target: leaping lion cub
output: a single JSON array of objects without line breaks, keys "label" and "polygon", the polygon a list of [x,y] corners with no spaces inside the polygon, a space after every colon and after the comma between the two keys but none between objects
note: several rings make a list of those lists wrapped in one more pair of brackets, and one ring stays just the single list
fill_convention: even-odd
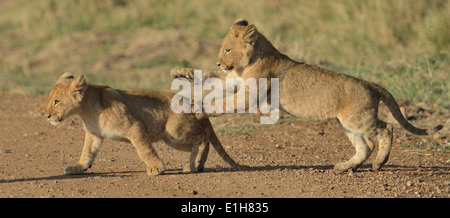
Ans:
[{"label": "leaping lion cub", "polygon": [[138,152],[139,157],[147,166],[147,175],[157,175],[163,173],[165,166],[150,143],[162,140],[171,147],[183,151],[191,152],[189,165],[184,168],[184,172],[195,172],[203,170],[209,150],[210,141],[221,157],[234,168],[240,169],[244,166],[239,165],[226,153],[216,135],[208,118],[199,120],[192,113],[174,113],[171,109],[171,100],[174,94],[167,92],[148,90],[121,90],[113,89],[107,86],[88,84],[82,74],[76,78],[69,73],[64,73],[58,80],[56,85],[52,90],[49,97],[49,102],[45,112],[47,118],[55,127],[68,117],[72,115],[79,115],[83,121],[86,132],[84,146],[79,162],[74,166],[68,166],[65,170],[65,174],[81,174],[91,167],[102,143],[105,138],[132,143]]},{"label": "leaping lion cub", "polygon": [[[373,170],[378,170],[387,162],[393,138],[393,126],[378,119],[377,115],[379,102],[383,101],[389,108],[394,117],[402,127],[414,134],[423,135],[430,135],[444,127],[439,125],[431,129],[419,129],[413,126],[403,117],[395,100],[389,92],[377,84],[359,79],[351,76],[330,71],[319,67],[297,62],[282,54],[257,30],[256,26],[242,19],[237,19],[221,43],[217,64],[223,71],[203,71],[202,78],[215,77],[226,78],[230,75],[240,77],[245,81],[249,78],[273,78],[279,78],[279,97],[280,109],[300,118],[319,121],[337,118],[340,125],[349,138],[356,150],[356,154],[349,160],[335,165],[334,170],[340,173],[350,169],[356,170],[369,156],[375,147],[374,139],[379,141],[379,150],[373,165]],[[193,70],[186,68],[175,68],[170,71],[173,77],[184,77],[193,80]],[[248,107],[248,88],[241,88],[230,100],[235,102],[240,93],[246,95],[246,111]],[[227,100],[223,100],[223,111],[226,111],[226,104]]]}]

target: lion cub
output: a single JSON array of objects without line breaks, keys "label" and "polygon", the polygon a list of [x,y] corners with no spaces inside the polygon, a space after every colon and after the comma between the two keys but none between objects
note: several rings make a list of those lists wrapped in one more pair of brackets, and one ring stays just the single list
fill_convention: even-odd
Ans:
[{"label": "lion cub", "polygon": [[[348,75],[342,74],[311,65],[294,61],[277,50],[253,24],[249,24],[246,20],[239,18],[235,22],[222,42],[216,64],[222,71],[203,71],[203,79],[213,77],[224,79],[230,76],[241,77],[244,85],[247,79],[256,78],[279,78],[279,109],[300,118],[319,121],[331,119],[337,119],[342,129],[346,134],[355,148],[356,153],[350,160],[336,164],[334,170],[339,173],[349,170],[356,170],[371,154],[375,146],[374,140],[379,141],[379,148],[377,156],[373,164],[373,169],[378,170],[387,162],[392,144],[393,132],[393,126],[378,119],[378,106],[380,101],[384,102],[400,125],[411,133],[419,135],[430,135],[443,128],[441,124],[430,129],[419,129],[410,124],[400,112],[399,107],[394,98],[387,90],[377,84],[359,79]],[[249,87],[239,89],[238,93],[228,99],[223,100],[223,111],[226,111],[226,102],[236,102],[239,96],[245,96],[245,107],[247,111],[249,104]],[[193,80],[193,69],[176,68],[171,71],[171,75],[176,78],[181,77]],[[272,84],[268,84],[266,88],[271,89]],[[213,111],[213,109],[204,111]]]},{"label": "lion cub", "polygon": [[105,138],[132,143],[138,152],[139,157],[147,166],[147,175],[157,175],[163,173],[165,166],[150,143],[162,140],[171,147],[182,151],[191,152],[189,165],[184,168],[184,172],[195,172],[203,170],[209,150],[210,141],[219,154],[228,164],[237,169],[243,169],[224,150],[211,125],[209,119],[198,120],[193,113],[174,113],[171,109],[171,100],[174,94],[167,92],[148,90],[118,90],[102,85],[87,84],[83,74],[75,78],[69,73],[64,73],[50,93],[48,106],[45,111],[46,118],[55,126],[71,115],[79,115],[83,121],[86,132],[84,146],[79,162],[74,166],[68,166],[65,170],[65,174],[81,174],[91,167],[102,143]]}]

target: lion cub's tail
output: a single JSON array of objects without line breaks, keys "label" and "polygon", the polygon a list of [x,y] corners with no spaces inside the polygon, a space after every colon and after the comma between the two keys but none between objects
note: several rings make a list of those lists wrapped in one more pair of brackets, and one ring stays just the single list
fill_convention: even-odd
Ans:
[{"label": "lion cub's tail", "polygon": [[400,125],[408,131],[414,134],[419,135],[431,135],[435,133],[443,128],[443,125],[438,125],[433,128],[429,129],[423,129],[417,128],[412,125],[404,118],[396,101],[394,98],[387,90],[380,86],[374,83],[370,83],[373,90],[378,94],[379,98],[380,99],[385,103],[390,110],[394,118],[398,121]]},{"label": "lion cub's tail", "polygon": [[210,139],[209,139],[211,143],[218,153],[220,157],[232,167],[239,170],[245,170],[250,169],[250,167],[242,165],[237,164],[227,153],[224,149],[216,134],[215,133],[211,123],[209,119],[205,119],[207,120],[208,129],[209,128],[211,133],[210,135]]}]

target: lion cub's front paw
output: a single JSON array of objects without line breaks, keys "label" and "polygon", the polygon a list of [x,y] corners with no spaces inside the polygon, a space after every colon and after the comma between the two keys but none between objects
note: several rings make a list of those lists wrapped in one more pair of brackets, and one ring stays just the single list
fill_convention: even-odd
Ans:
[{"label": "lion cub's front paw", "polygon": [[147,174],[150,176],[154,176],[158,175],[163,174],[163,173],[165,169],[165,167],[163,163],[161,161],[160,163],[153,165],[147,167]]},{"label": "lion cub's front paw", "polygon": [[185,78],[189,80],[190,81],[194,81],[194,70],[190,68],[172,68],[170,72],[172,77],[175,78]]},{"label": "lion cub's front paw", "polygon": [[82,166],[77,164],[77,165],[74,166],[70,166],[66,167],[65,172],[66,175],[70,175],[83,174],[87,169],[83,167]]},{"label": "lion cub's front paw", "polygon": [[355,171],[358,167],[348,163],[349,162],[340,162],[338,163],[334,166],[333,171],[337,174],[341,174],[349,170]]}]

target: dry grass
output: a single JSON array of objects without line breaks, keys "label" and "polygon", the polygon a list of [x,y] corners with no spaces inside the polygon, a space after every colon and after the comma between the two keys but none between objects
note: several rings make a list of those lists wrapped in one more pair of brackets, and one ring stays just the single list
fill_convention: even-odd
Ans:
[{"label": "dry grass", "polygon": [[318,65],[379,83],[392,92],[395,97],[429,105],[437,103],[440,108],[450,109],[449,69],[450,65],[450,4],[448,0],[417,1],[409,0],[350,1],[346,0],[298,1],[255,1],[243,0],[217,1],[160,1],[138,0],[134,1],[116,0],[77,0],[65,1],[47,0],[33,1],[29,0],[15,1],[2,0],[0,11],[0,89],[11,89],[18,88],[46,94],[61,72],[68,71],[87,74],[90,80],[107,83],[118,88],[162,88],[170,84],[169,69],[175,66],[188,66],[198,68],[213,68],[220,41],[236,17],[244,17],[254,24],[284,53],[295,59]]}]

